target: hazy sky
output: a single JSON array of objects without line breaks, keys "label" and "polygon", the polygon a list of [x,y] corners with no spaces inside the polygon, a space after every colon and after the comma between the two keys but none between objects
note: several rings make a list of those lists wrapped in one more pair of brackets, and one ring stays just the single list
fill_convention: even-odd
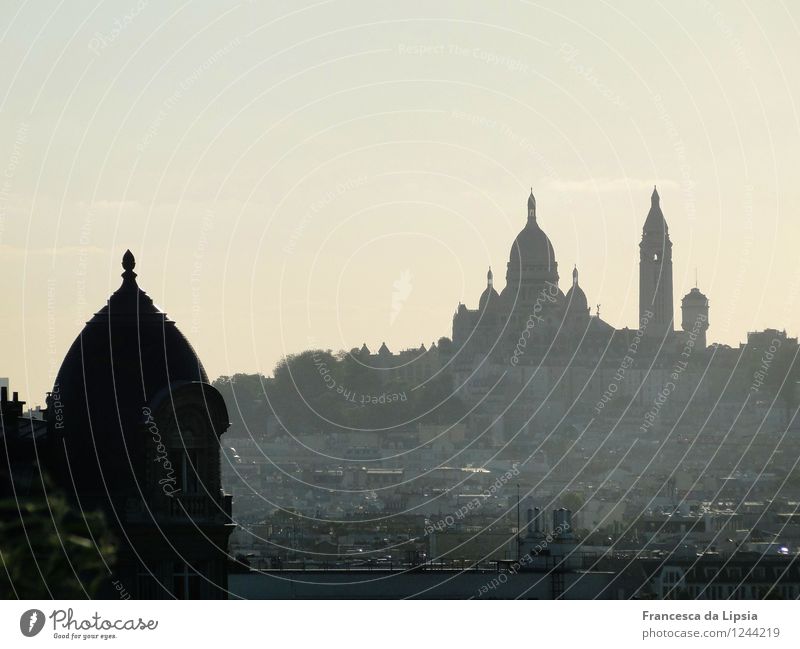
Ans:
[{"label": "hazy sky", "polygon": [[528,187],[534,186],[540,224],[553,241],[564,289],[575,262],[591,305],[601,304],[601,317],[618,327],[635,326],[638,312],[638,245],[653,183],[658,184],[674,247],[675,304],[698,281],[711,303],[709,340],[736,345],[751,330],[775,326],[797,336],[800,275],[798,260],[800,139],[800,10],[792,3],[690,2],[269,2],[5,2],[0,30],[0,325],[3,338],[0,372],[31,403],[41,402],[70,343],[120,282],[120,258],[127,247],[135,253],[140,284],[190,338],[212,377],[237,372],[270,372],[281,355],[314,345],[336,349],[387,342],[392,351],[451,335],[451,318],[459,301],[475,307],[490,263],[502,289],[511,242],[525,222]]}]

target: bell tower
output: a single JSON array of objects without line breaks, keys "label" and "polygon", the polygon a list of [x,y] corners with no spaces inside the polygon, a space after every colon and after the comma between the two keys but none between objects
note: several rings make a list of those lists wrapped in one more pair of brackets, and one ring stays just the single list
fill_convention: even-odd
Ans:
[{"label": "bell tower", "polygon": [[639,326],[645,325],[645,335],[663,338],[674,330],[672,263],[672,244],[669,237],[668,227],[660,206],[660,198],[655,186],[651,198],[651,207],[645,222],[640,247],[640,271]]}]

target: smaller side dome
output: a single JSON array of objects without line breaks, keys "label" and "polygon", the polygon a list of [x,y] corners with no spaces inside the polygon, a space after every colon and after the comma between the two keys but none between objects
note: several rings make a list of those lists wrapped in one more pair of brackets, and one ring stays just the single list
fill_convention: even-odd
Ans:
[{"label": "smaller side dome", "polygon": [[498,304],[499,300],[499,296],[493,285],[493,274],[490,266],[487,273],[487,286],[479,298],[479,310],[483,311],[488,307],[495,308]]},{"label": "smaller side dome", "polygon": [[499,302],[499,295],[493,287],[487,287],[481,295],[479,301],[479,310],[482,311],[489,307],[493,308],[497,306]]},{"label": "smaller side dome", "polygon": [[588,315],[589,310],[587,297],[582,289],[579,285],[577,266],[573,270],[573,282],[565,297],[565,303],[567,308],[570,313],[584,315]]}]

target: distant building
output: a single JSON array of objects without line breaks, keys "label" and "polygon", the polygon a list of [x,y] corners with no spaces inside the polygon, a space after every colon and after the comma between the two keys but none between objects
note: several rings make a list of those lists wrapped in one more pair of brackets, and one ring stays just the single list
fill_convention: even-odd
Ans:
[{"label": "distant building", "polygon": [[[559,287],[558,265],[553,246],[538,221],[536,200],[532,192],[528,199],[527,222],[512,244],[507,265],[505,288],[499,294],[494,285],[494,277],[490,268],[487,277],[487,286],[478,301],[478,309],[472,310],[460,303],[453,320],[453,342],[456,346],[480,353],[503,357],[514,366],[532,364],[541,358],[542,347],[557,356],[577,348],[585,355],[598,346],[606,345],[616,332],[611,326],[600,319],[599,306],[591,317],[587,296],[580,286],[578,268],[573,268],[571,285],[565,295]],[[658,191],[654,189],[651,198],[651,206],[644,223],[640,248],[639,279],[639,327],[645,336],[672,345],[674,333],[672,259],[672,245],[666,220],[662,211]],[[692,306],[699,291],[693,289],[692,297],[686,296]],[[704,334],[696,346],[705,348]],[[704,300],[705,314],[709,303]]]},{"label": "distant building", "polygon": [[525,224],[510,246],[503,289],[499,290],[491,267],[486,271],[486,286],[478,297],[476,309],[459,302],[452,319],[452,339],[442,338],[435,344],[393,353],[384,341],[375,354],[365,344],[350,353],[372,371],[381,389],[378,399],[404,401],[410,394],[400,388],[383,392],[390,384],[423,387],[431,377],[451,379],[454,395],[465,404],[477,404],[463,420],[470,434],[501,445],[522,433],[525,438],[566,423],[580,427],[590,420],[613,423],[623,416],[643,434],[672,424],[685,405],[688,419],[698,415],[704,404],[716,403],[709,424],[722,428],[729,425],[747,391],[757,392],[763,387],[767,395],[753,401],[768,404],[770,391],[781,390],[781,414],[772,416],[789,419],[787,406],[800,401],[800,383],[794,379],[779,387],[789,371],[798,340],[774,329],[748,334],[748,342],[737,349],[709,343],[710,301],[696,285],[682,297],[680,328],[675,325],[672,254],[673,247],[658,191],[654,187],[639,244],[639,321],[632,327],[616,328],[601,318],[599,303],[593,309],[580,281],[579,269],[574,265],[566,294],[562,289],[555,250],[542,225],[533,191],[528,198]]},{"label": "distant building", "polygon": [[[526,224],[512,243],[507,264],[505,286],[498,292],[491,268],[476,310],[460,303],[453,318],[452,341],[448,362],[454,374],[454,386],[468,403],[480,398],[483,407],[471,419],[473,431],[489,426],[504,430],[507,438],[521,429],[534,430],[559,424],[567,410],[579,418],[616,416],[615,407],[642,418],[672,378],[676,361],[704,358],[708,325],[708,300],[695,286],[683,300],[682,331],[675,331],[673,310],[672,243],[658,193],[654,188],[639,247],[639,320],[633,328],[616,329],[601,318],[599,303],[593,311],[580,283],[578,267],[573,268],[568,292],[562,292],[555,251],[540,222],[533,192],[528,199]],[[700,375],[683,380],[678,388],[688,394]],[[690,367],[681,379],[696,371]],[[659,419],[655,414],[647,427]]]},{"label": "distant building", "polygon": [[25,416],[23,412],[25,402],[20,400],[17,391],[9,397],[7,378],[3,380],[4,384],[0,388],[0,447],[3,459],[3,466],[0,470],[0,499],[5,498],[15,500],[27,496],[37,476],[36,466],[37,456],[36,445],[42,442],[46,435],[46,423],[40,419],[30,416]]},{"label": "distant building", "polygon": [[640,561],[648,577],[636,591],[633,596],[645,598],[649,596],[659,599],[797,599],[800,595],[800,568],[792,556],[768,555],[756,552],[738,552],[731,555],[725,556],[712,553],[699,556],[670,556],[663,559],[649,559]]},{"label": "distant building", "polygon": [[660,208],[660,198],[655,187],[651,197],[651,205],[643,229],[642,239],[640,244],[639,305],[640,322],[649,320],[645,335],[662,339],[672,334],[674,329],[673,300],[672,247],[666,220]]},{"label": "distant building", "polygon": [[691,336],[695,336],[696,346],[700,349],[705,349],[707,345],[706,336],[706,332],[709,326],[709,302],[707,297],[695,286],[682,300],[682,329],[688,341]]}]

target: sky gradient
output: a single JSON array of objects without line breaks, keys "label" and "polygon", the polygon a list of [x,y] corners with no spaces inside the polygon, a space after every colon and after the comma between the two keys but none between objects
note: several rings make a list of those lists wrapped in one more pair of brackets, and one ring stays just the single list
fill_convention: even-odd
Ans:
[{"label": "sky gradient", "polygon": [[696,282],[710,300],[709,340],[737,346],[750,330],[772,327],[799,334],[800,271],[797,260],[800,147],[800,76],[800,12],[786,1],[753,6],[738,2],[507,3],[469,2],[191,2],[180,5],[133,0],[38,5],[8,1],[0,37],[0,284],[2,292],[0,373],[31,404],[42,403],[69,345],[120,282],[120,258],[128,247],[136,255],[140,286],[179,324],[213,377],[238,372],[270,372],[281,356],[314,346],[337,349],[386,344],[394,351],[450,335],[452,316],[460,300],[474,309],[491,265],[502,290],[511,242],[526,221],[526,202],[531,186],[537,198],[539,223],[552,240],[564,289],[575,263],[590,304],[614,327],[636,326],[638,307],[638,243],[656,183],[673,242],[675,305]]}]

